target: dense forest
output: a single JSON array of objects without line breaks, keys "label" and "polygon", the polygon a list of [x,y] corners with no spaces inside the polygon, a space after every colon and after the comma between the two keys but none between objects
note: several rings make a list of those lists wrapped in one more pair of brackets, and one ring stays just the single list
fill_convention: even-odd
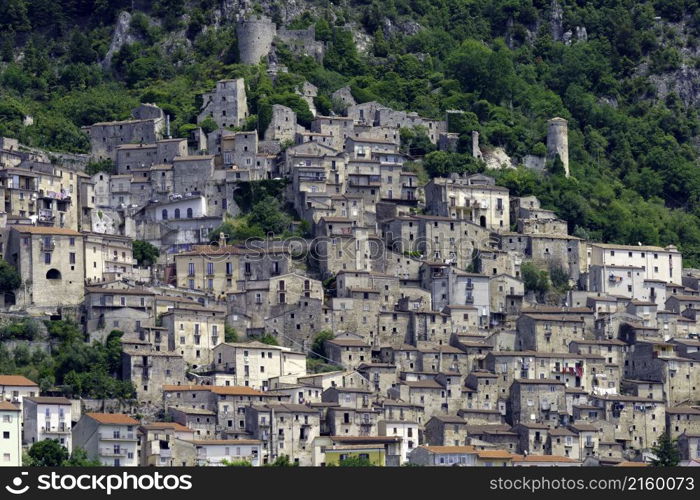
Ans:
[{"label": "dense forest", "polygon": [[[372,100],[429,117],[442,117],[448,108],[466,111],[451,128],[462,136],[457,153],[438,152],[418,131],[402,131],[411,155],[424,158],[416,167],[428,175],[480,171],[485,166],[471,159],[469,133],[479,130],[484,146],[502,146],[513,159],[543,152],[547,119],[557,115],[569,119],[570,179],[554,172],[544,176],[523,168],[495,171],[498,180],[516,195],[534,194],[569,223],[572,234],[592,239],[632,244],[679,245],[689,266],[700,266],[700,169],[698,163],[700,127],[697,103],[700,73],[700,6],[694,0],[386,0],[306,1],[292,19],[283,1],[261,1],[251,9],[295,29],[315,25],[317,38],[328,44],[322,64],[309,57],[293,56],[284,46],[277,46],[276,58],[290,70],[271,81],[264,66],[239,65],[234,22],[221,15],[224,2],[215,0],[134,2],[122,0],[1,0],[0,5],[0,134],[19,138],[24,144],[59,151],[86,152],[89,144],[80,127],[99,121],[128,118],[130,109],[139,102],[155,102],[171,115],[174,134],[185,137],[195,126],[200,94],[221,78],[245,77],[252,114],[244,129],[264,129],[272,104],[279,103],[295,108],[302,125],[312,120],[307,104],[293,91],[306,79],[320,88],[315,104],[320,113],[338,111],[330,93],[349,84],[358,103]],[[120,11],[130,11],[129,42],[105,60]]]}]

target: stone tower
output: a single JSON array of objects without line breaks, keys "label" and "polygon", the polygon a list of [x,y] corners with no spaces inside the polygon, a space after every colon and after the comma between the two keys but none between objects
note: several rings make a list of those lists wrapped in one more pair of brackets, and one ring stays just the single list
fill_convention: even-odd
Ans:
[{"label": "stone tower", "polygon": [[269,17],[258,16],[243,20],[238,22],[236,30],[238,45],[240,62],[247,64],[258,64],[261,57],[267,56],[271,49],[273,41],[276,35],[276,26]]},{"label": "stone tower", "polygon": [[568,121],[560,117],[556,117],[548,120],[547,145],[547,160],[552,161],[558,154],[564,166],[565,176],[569,176],[568,136]]},{"label": "stone tower", "polygon": [[483,155],[480,149],[479,142],[479,132],[477,131],[472,131],[472,156],[477,159],[483,160]]}]

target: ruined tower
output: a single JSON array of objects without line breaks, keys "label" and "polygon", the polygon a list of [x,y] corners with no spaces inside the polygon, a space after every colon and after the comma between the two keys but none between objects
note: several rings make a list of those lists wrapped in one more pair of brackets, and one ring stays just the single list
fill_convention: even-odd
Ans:
[{"label": "ruined tower", "polygon": [[236,30],[238,45],[240,62],[247,64],[258,64],[261,57],[267,56],[271,49],[273,41],[276,35],[276,25],[271,19],[263,16],[257,16],[238,22]]},{"label": "ruined tower", "polygon": [[479,142],[479,132],[477,131],[472,131],[472,154],[474,158],[482,160],[483,159],[483,155],[480,149]]},{"label": "ruined tower", "polygon": [[565,176],[568,177],[569,175],[568,137],[568,121],[560,117],[556,117],[548,120],[547,145],[547,161],[553,161],[558,154],[564,166]]}]

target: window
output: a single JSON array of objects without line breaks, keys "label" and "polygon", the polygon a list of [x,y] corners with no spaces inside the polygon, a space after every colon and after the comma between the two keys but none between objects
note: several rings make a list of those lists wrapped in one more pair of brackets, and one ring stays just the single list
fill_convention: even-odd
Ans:
[{"label": "window", "polygon": [[167,209],[163,209],[161,215],[161,216],[163,220],[167,220],[168,218],[168,213]]},{"label": "window", "polygon": [[51,253],[44,253],[44,260],[45,264],[51,264]]}]

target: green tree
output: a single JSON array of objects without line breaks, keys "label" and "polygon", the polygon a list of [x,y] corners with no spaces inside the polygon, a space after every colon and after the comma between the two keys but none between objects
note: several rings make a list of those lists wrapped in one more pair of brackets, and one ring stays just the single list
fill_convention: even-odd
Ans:
[{"label": "green tree", "polygon": [[371,467],[376,466],[368,458],[364,457],[355,456],[351,456],[340,461],[338,465],[341,467]]},{"label": "green tree", "polygon": [[229,343],[233,343],[238,342],[238,335],[236,329],[227,323],[225,325],[225,342]]},{"label": "green tree", "polygon": [[232,467],[252,467],[252,463],[248,461],[244,460],[232,460],[230,461],[226,459],[222,459],[221,463],[225,466]]},{"label": "green tree", "polygon": [[134,258],[137,260],[137,264],[141,267],[145,267],[152,266],[156,261],[160,253],[157,247],[146,241],[140,240],[134,240],[132,246]]},{"label": "green tree", "polygon": [[58,440],[42,440],[34,443],[28,451],[28,455],[31,461],[31,466],[48,467],[55,467],[62,466],[69,457],[68,450],[60,444]]},{"label": "green tree", "polygon": [[375,56],[380,57],[385,57],[388,55],[390,47],[386,40],[382,29],[377,29],[374,34],[374,38],[373,51]]},{"label": "green tree", "polygon": [[0,293],[12,292],[21,286],[21,278],[16,268],[3,259],[0,259]]},{"label": "green tree", "polygon": [[330,340],[335,336],[331,330],[322,330],[315,335],[311,348],[311,357],[316,358],[323,358],[327,357],[325,346],[325,341]]},{"label": "green tree", "polygon": [[249,216],[249,221],[251,225],[257,226],[266,234],[278,235],[286,231],[292,219],[282,211],[281,204],[278,199],[269,196],[254,205]]},{"label": "green tree", "polygon": [[549,162],[549,171],[554,175],[565,175],[565,167],[563,162],[558,154]]},{"label": "green tree", "polygon": [[279,345],[276,337],[273,335],[269,333],[265,333],[261,335],[254,339],[262,343],[270,345]]},{"label": "green tree", "polygon": [[100,172],[104,172],[110,174],[112,174],[116,172],[115,166],[113,161],[108,158],[97,160],[91,160],[86,166],[85,172],[89,175],[94,175]]},{"label": "green tree", "polygon": [[71,456],[60,465],[67,467],[95,467],[104,465],[97,459],[90,459],[88,456],[86,451],[82,448],[77,447],[73,449]]},{"label": "green tree", "polygon": [[208,134],[218,129],[219,127],[217,123],[211,116],[207,116],[199,125],[206,134]]},{"label": "green tree", "polygon": [[552,265],[549,269],[549,276],[553,287],[559,291],[564,292],[570,289],[569,279],[570,279],[569,273],[560,265]]},{"label": "green tree", "polygon": [[660,436],[656,445],[651,450],[655,457],[652,461],[652,466],[663,467],[668,467],[677,466],[682,458],[678,446],[677,438],[672,439],[669,432],[667,431]]},{"label": "green tree", "polygon": [[550,284],[548,274],[546,271],[540,270],[531,262],[524,262],[521,267],[521,272],[524,284],[525,291],[527,292],[531,291],[535,293],[539,301],[542,300],[547,292],[550,290]]},{"label": "green tree", "polygon": [[68,320],[54,320],[52,321],[46,321],[45,323],[50,338],[58,340],[63,344],[69,344],[78,342],[83,339],[83,335],[78,325],[74,321]]}]

